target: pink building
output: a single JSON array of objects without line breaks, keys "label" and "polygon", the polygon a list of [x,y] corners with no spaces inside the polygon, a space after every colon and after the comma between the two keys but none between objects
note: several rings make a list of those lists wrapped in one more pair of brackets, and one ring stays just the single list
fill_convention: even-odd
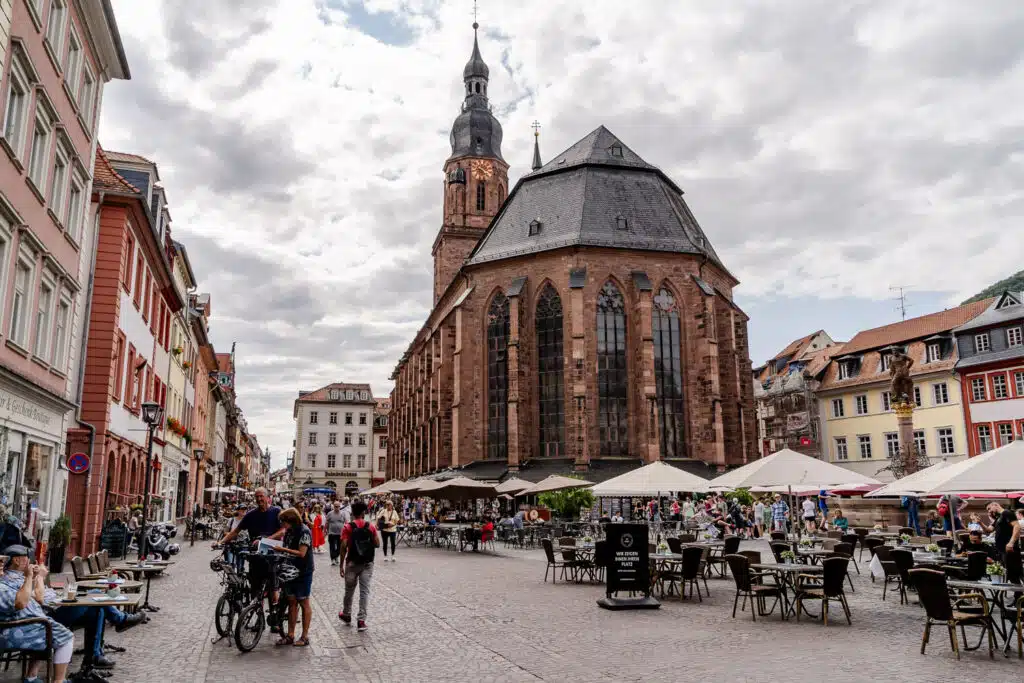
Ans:
[{"label": "pink building", "polygon": [[39,513],[52,517],[63,512],[67,489],[66,471],[57,466],[65,457],[65,433],[77,421],[85,312],[94,248],[94,233],[90,198],[102,86],[111,79],[130,77],[109,0],[0,0],[6,30],[0,30],[2,65],[0,73],[0,285],[0,501],[29,524],[27,531],[34,534]]}]

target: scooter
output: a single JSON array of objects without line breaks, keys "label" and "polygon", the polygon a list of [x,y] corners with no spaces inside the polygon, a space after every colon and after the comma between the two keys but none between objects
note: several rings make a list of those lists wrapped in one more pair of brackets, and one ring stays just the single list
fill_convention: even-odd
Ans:
[{"label": "scooter", "polygon": [[180,544],[169,542],[170,533],[164,524],[157,524],[150,527],[148,532],[147,545],[148,551],[153,555],[159,556],[163,559],[166,560],[180,552]]}]

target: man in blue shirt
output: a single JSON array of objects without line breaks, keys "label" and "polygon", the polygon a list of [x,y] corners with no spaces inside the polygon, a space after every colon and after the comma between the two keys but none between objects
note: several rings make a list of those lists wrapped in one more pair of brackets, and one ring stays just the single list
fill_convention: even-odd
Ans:
[{"label": "man in blue shirt", "polygon": [[236,528],[230,531],[222,538],[221,543],[226,543],[232,540],[242,531],[247,531],[251,539],[264,538],[280,539],[284,534],[285,530],[279,522],[280,508],[270,505],[270,498],[266,488],[260,488],[256,490],[255,496],[257,507],[246,514]]}]

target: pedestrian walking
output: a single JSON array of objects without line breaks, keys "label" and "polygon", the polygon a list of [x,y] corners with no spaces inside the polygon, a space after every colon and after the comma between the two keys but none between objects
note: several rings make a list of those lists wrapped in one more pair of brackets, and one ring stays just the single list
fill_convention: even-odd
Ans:
[{"label": "pedestrian walking", "polygon": [[342,510],[341,503],[336,500],[332,503],[332,508],[326,515],[327,538],[329,549],[331,565],[336,565],[340,563],[341,549],[341,539],[342,531],[347,521],[346,516]]},{"label": "pedestrian walking", "polygon": [[326,521],[322,512],[322,507],[318,503],[314,508],[312,519],[313,524],[311,528],[313,541],[313,548],[314,552],[323,553],[323,547],[326,543],[326,538],[325,531]]},{"label": "pedestrian walking", "polygon": [[395,562],[397,531],[401,520],[390,499],[386,504],[384,509],[380,513],[378,519],[378,523],[382,539],[382,544],[384,555],[384,561],[388,561],[388,547],[389,541],[391,548],[391,561]]},{"label": "pedestrian walking", "polygon": [[375,550],[381,543],[377,528],[371,523],[364,519],[367,509],[367,505],[359,500],[351,505],[352,521],[344,526],[342,534],[341,563],[340,574],[346,583],[342,610],[339,614],[339,619],[348,626],[352,623],[351,613],[352,603],[357,583],[359,587],[359,607],[357,615],[357,631],[367,630],[366,620],[374,562]]}]

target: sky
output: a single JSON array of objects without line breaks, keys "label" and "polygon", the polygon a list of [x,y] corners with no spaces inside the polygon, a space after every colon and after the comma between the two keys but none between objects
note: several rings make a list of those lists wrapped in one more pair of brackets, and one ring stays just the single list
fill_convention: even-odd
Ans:
[{"label": "sky", "polygon": [[[483,0],[479,9],[481,51],[490,68],[490,100],[504,130],[503,152],[513,184],[530,167],[533,120],[541,121],[541,154],[546,161],[603,123],[637,153],[673,178],[727,267],[741,282],[735,298],[750,316],[751,358],[760,364],[798,336],[823,328],[838,340],[900,318],[891,286],[906,286],[909,317],[948,307],[1021,268],[1020,220],[1024,191],[1024,2],[992,0],[981,10],[971,3],[886,0],[838,3],[833,0],[728,3],[594,0],[586,5],[570,0]],[[280,467],[293,442],[292,406],[297,393],[337,381],[370,382],[376,396],[390,393],[389,374],[428,313],[431,300],[431,245],[441,222],[442,166],[450,151],[448,135],[462,99],[461,71],[472,50],[472,1],[461,0],[113,0],[132,78],[106,86],[100,140],[105,149],[141,154],[157,163],[169,202],[174,237],[186,244],[201,291],[212,294],[211,336],[219,352],[237,342],[237,393],[250,428]]]}]

